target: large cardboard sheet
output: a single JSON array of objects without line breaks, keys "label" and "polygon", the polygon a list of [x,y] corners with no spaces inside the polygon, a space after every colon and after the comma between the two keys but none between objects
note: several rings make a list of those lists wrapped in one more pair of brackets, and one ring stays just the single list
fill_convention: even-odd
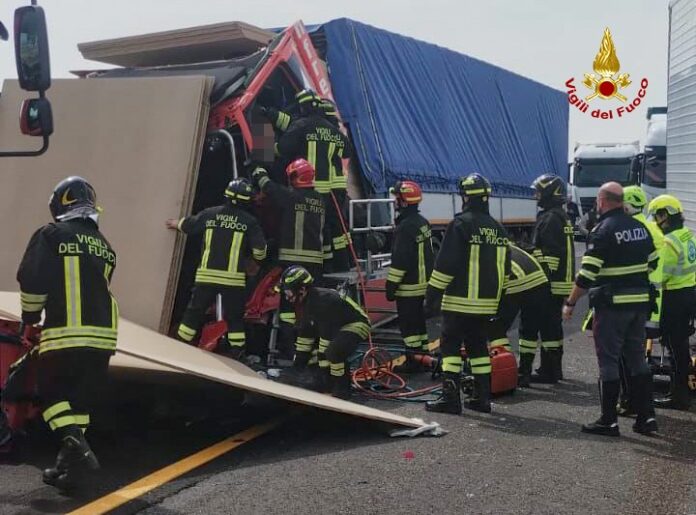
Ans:
[{"label": "large cardboard sheet", "polygon": [[[167,330],[178,271],[182,239],[164,227],[164,219],[188,213],[197,174],[209,107],[208,102],[210,79],[202,77],[178,77],[173,78],[121,79],[73,79],[55,80],[47,94],[52,103],[55,129],[48,151],[43,156],[32,158],[3,158],[0,162],[0,218],[3,222],[0,252],[0,289],[17,290],[15,273],[29,238],[36,229],[51,220],[46,203],[56,182],[69,175],[82,175],[96,188],[99,203],[104,209],[100,226],[118,254],[113,287],[124,316],[146,327]],[[0,99],[0,146],[4,149],[23,150],[40,147],[40,139],[22,136],[19,132],[17,112],[25,95],[14,81],[6,81]]]},{"label": "large cardboard sheet", "polygon": [[195,63],[228,59],[232,57],[248,55],[267,45],[276,34],[242,22],[227,22],[215,24],[99,41],[81,43],[77,46],[84,58],[115,65],[136,67],[169,65]]},{"label": "large cardboard sheet", "polygon": [[[124,357],[136,358],[146,362],[253,392],[317,408],[387,423],[408,428],[422,428],[424,424],[422,420],[408,418],[303,389],[271,381],[260,376],[247,367],[236,361],[198,349],[120,318],[116,357],[112,361],[112,366],[119,366],[119,358]],[[21,310],[18,292],[0,292],[0,316],[16,318],[21,314]]]}]

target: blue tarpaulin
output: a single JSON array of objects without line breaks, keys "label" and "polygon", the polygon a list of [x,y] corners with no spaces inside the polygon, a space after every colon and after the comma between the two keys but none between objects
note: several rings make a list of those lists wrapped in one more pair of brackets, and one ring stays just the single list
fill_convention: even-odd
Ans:
[{"label": "blue tarpaulin", "polygon": [[485,174],[493,184],[495,194],[505,196],[530,196],[530,183],[541,173],[553,171],[567,179],[568,100],[564,93],[487,63],[447,49],[379,29],[348,19],[337,19],[321,26],[326,38],[326,56],[333,92],[342,117],[349,127],[363,175],[375,193],[384,193],[396,180],[408,178],[418,181],[426,192],[456,191],[456,179],[475,171]]}]

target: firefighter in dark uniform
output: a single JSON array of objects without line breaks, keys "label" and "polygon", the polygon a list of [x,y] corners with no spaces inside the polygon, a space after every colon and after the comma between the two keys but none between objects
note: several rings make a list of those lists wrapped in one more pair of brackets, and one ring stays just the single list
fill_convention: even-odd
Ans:
[{"label": "firefighter in dark uniform", "polygon": [[440,398],[426,403],[426,410],[460,415],[462,408],[460,398],[460,383],[462,368],[461,344],[463,339],[475,383],[473,397],[466,402],[466,408],[483,412],[490,412],[490,390],[491,360],[487,345],[487,336],[490,320],[498,311],[504,283],[510,272],[509,240],[506,231],[489,213],[488,200],[491,193],[491,185],[482,175],[474,173],[460,180],[459,191],[463,200],[463,209],[448,226],[426,293],[426,313],[443,312],[441,343],[443,380],[443,389]]},{"label": "firefighter in dark uniform", "polygon": [[295,304],[300,315],[298,321],[298,334],[295,363],[300,368],[311,360],[313,346],[318,338],[318,351],[319,367],[328,377],[328,389],[333,396],[344,399],[350,398],[351,377],[347,360],[355,351],[360,343],[368,339],[370,331],[370,322],[362,308],[351,298],[334,290],[313,286],[314,279],[304,267],[297,265],[286,268],[281,278],[280,289],[289,302]]},{"label": "firefighter in dark uniform", "polygon": [[583,432],[608,436],[619,436],[617,417],[617,404],[620,386],[619,373],[619,361],[623,358],[628,373],[631,377],[631,398],[638,417],[632,428],[637,433],[650,434],[658,431],[652,402],[652,377],[644,357],[645,326],[652,304],[648,272],[657,265],[658,256],[648,229],[640,222],[623,211],[623,189],[617,182],[603,184],[597,195],[597,204],[600,217],[597,225],[591,234],[588,249],[583,257],[574,287],[563,308],[564,319],[570,319],[577,300],[589,290],[590,294],[590,306],[594,311],[592,327],[600,374],[601,415],[598,420],[582,427]]},{"label": "firefighter in dark uniform", "polygon": [[405,364],[396,370],[402,372],[413,372],[421,370],[423,366],[415,359],[415,354],[429,353],[426,323],[423,306],[428,281],[433,268],[434,254],[430,224],[419,212],[418,206],[422,200],[422,193],[418,184],[412,181],[398,181],[390,190],[395,199],[398,214],[391,252],[391,262],[386,283],[386,299],[392,301],[396,300],[399,328],[407,351]]},{"label": "firefighter in dark uniform", "polygon": [[691,402],[688,381],[690,357],[689,337],[692,332],[691,323],[696,302],[696,239],[690,229],[684,226],[683,209],[679,200],[670,195],[660,195],[650,202],[648,210],[664,234],[664,244],[660,252],[660,263],[662,271],[663,296],[661,326],[663,343],[670,349],[673,370],[668,397],[655,400],[656,407],[689,410]]},{"label": "firefighter in dark uniform", "polygon": [[[304,159],[297,159],[289,164],[286,169],[287,178],[291,187],[285,187],[270,179],[266,170],[258,166],[252,173],[252,179],[262,192],[268,196],[272,204],[278,211],[279,228],[278,261],[279,265],[286,268],[294,264],[300,264],[306,268],[314,278],[319,279],[322,273],[323,251],[322,246],[325,208],[322,196],[314,190],[314,168]],[[281,324],[281,341],[292,347],[295,341],[292,327],[296,323],[294,307],[281,296],[280,320]]]},{"label": "firefighter in dark uniform", "polygon": [[223,352],[235,359],[240,359],[244,351],[246,340],[244,325],[246,272],[250,258],[259,262],[266,258],[266,241],[258,221],[241,206],[251,203],[253,188],[246,179],[233,179],[224,192],[225,204],[208,208],[195,215],[178,220],[174,219],[167,220],[167,227],[190,235],[203,234],[200,262],[195,277],[195,283],[190,300],[178,329],[178,335],[184,342],[192,342],[200,328],[206,312],[214,302],[217,294],[221,294],[224,317],[227,327],[227,347]]},{"label": "firefighter in dark uniform", "polygon": [[315,169],[315,189],[323,196],[326,209],[326,219],[324,245],[324,272],[343,272],[350,268],[348,245],[349,241],[341,223],[341,218],[345,210],[347,181],[343,171],[343,159],[349,157],[350,147],[347,140],[334,124],[327,120],[319,106],[321,100],[313,91],[303,90],[297,94],[296,99],[300,113],[299,117],[293,121],[279,139],[277,145],[278,154],[285,159],[292,160],[304,157]]},{"label": "firefighter in dark uniform", "polygon": [[519,348],[520,360],[518,385],[527,388],[530,384],[533,363],[539,336],[543,341],[550,326],[548,319],[543,310],[549,303],[550,289],[548,280],[543,269],[534,257],[515,245],[510,245],[511,269],[510,277],[505,286],[499,312],[492,321],[489,334],[491,348],[502,346],[511,352],[507,334],[516,317],[520,313],[519,338]]},{"label": "firefighter in dark uniform", "polygon": [[539,376],[535,379],[543,383],[555,383],[563,378],[562,368],[563,342],[562,309],[564,300],[572,289],[575,263],[573,228],[563,207],[566,197],[566,183],[559,177],[552,174],[543,174],[532,183],[540,210],[538,214],[533,236],[533,255],[543,267],[550,281],[551,295],[545,310],[552,328],[542,341],[541,358],[541,366],[538,370]]},{"label": "firefighter in dark uniform", "polygon": [[31,326],[40,323],[43,311],[45,315],[38,350],[39,361],[38,386],[44,420],[62,442],[55,466],[44,471],[43,481],[62,490],[78,485],[83,474],[99,468],[99,464],[84,435],[90,423],[89,407],[106,381],[109,361],[116,348],[118,320],[118,305],[110,291],[110,284],[116,263],[116,254],[99,230],[95,190],[81,177],[69,177],[57,185],[50,200],[49,207],[55,222],[44,226],[34,233],[28,245],[17,274],[21,292],[22,322]]}]

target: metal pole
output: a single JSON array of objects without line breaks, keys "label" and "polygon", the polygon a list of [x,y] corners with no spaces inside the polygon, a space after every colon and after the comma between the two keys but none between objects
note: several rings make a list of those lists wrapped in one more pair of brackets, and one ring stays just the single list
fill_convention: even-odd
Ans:
[{"label": "metal pole", "polygon": [[208,134],[219,134],[228,141],[230,147],[230,151],[232,163],[233,180],[238,178],[238,171],[236,157],[236,151],[233,137],[227,130],[223,129],[219,129],[211,132]]}]

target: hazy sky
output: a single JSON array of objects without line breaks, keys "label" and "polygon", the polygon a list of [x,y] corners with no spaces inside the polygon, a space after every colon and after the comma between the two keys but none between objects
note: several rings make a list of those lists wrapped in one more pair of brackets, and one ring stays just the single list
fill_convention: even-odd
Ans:
[{"label": "hazy sky", "polygon": [[[553,0],[348,0],[343,2],[308,0],[38,0],[46,10],[51,48],[52,71],[55,77],[67,77],[69,70],[96,67],[100,65],[81,59],[76,43],[226,21],[242,20],[262,27],[285,26],[300,18],[307,24],[324,22],[339,17],[348,17],[386,29],[438,44],[509,69],[563,91],[566,80],[574,76],[578,85],[584,72],[592,72],[592,62],[599,47],[604,28],[610,27],[623,72],[629,73],[633,83],[625,90],[629,100],[635,97],[641,77],[647,77],[650,83],[641,107],[622,120],[596,120],[570,107],[570,146],[575,141],[605,141],[642,139],[646,128],[645,110],[648,105],[666,105],[668,27],[668,0],[585,0],[581,1]],[[0,79],[15,76],[11,44],[0,43]],[[0,0],[0,18],[10,27],[13,9],[29,1]],[[617,108],[619,101],[603,101],[597,99],[589,107]],[[590,92],[581,86],[583,96]]]}]

